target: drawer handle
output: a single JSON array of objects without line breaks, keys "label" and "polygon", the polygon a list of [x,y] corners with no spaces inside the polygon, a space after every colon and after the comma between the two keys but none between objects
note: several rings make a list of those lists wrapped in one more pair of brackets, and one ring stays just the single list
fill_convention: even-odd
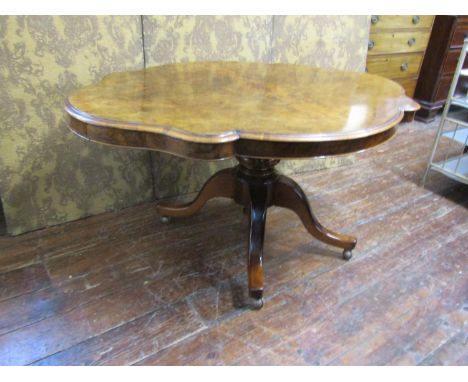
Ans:
[{"label": "drawer handle", "polygon": [[379,20],[379,16],[375,15],[372,15],[371,18],[371,22],[373,25],[377,24]]},{"label": "drawer handle", "polygon": [[374,49],[372,48],[376,45],[375,44],[373,40],[369,40],[368,44],[368,48],[369,50]]},{"label": "drawer handle", "polygon": [[409,46],[413,46],[416,42],[416,40],[413,36],[413,38],[410,38],[407,43],[408,43]]},{"label": "drawer handle", "polygon": [[408,68],[408,63],[402,63],[400,67],[401,71],[406,71]]},{"label": "drawer handle", "polygon": [[420,21],[420,17],[418,16],[413,16],[412,21],[413,24],[415,25],[419,23]]}]

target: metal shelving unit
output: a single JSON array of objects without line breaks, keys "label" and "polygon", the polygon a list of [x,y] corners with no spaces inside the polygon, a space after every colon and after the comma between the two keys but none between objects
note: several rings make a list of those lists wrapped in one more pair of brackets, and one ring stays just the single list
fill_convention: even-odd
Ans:
[{"label": "metal shelving unit", "polygon": [[[468,49],[468,38],[466,38],[462,49],[454,75],[447,100],[442,115],[440,124],[433,147],[423,179],[424,185],[430,170],[437,171],[455,180],[468,184],[468,92],[463,95],[455,95],[458,81],[461,76],[468,76],[468,69],[463,69],[463,65]],[[434,163],[434,159],[443,148],[446,152],[442,159]]]}]

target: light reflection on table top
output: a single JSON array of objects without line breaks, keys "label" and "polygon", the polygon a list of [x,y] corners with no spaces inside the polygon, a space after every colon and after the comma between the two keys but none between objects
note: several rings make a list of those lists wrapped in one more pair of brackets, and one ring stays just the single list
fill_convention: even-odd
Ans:
[{"label": "light reflection on table top", "polygon": [[390,80],[372,74],[319,69],[300,65],[227,62],[199,62],[193,63],[164,65],[139,71],[121,72],[108,75],[99,83],[77,90],[69,97],[67,111],[75,118],[90,123],[127,129],[158,132],[184,139],[202,141],[224,141],[242,138],[277,141],[326,141],[338,139],[350,139],[371,135],[392,127],[400,121],[405,110],[415,110],[418,106],[405,95],[401,86]]}]

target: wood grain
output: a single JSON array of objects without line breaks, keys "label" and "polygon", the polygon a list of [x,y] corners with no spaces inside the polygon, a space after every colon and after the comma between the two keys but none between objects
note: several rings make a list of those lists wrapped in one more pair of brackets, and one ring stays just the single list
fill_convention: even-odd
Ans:
[{"label": "wood grain", "polygon": [[[425,51],[429,35],[432,27],[434,16],[425,16],[411,15],[404,16],[376,15],[371,17],[371,29],[369,38],[367,64],[368,72],[380,75],[389,78],[398,83],[404,88],[406,95],[413,98],[413,95],[421,64]],[[414,114],[410,117],[405,117],[404,121],[409,122],[414,118]]]},{"label": "wood grain", "polygon": [[[450,84],[453,77],[453,69],[464,38],[468,32],[468,19],[466,16],[448,15],[437,15],[435,19],[426,54],[421,67],[421,73],[415,91],[415,99],[421,104],[421,108],[416,114],[416,119],[426,122],[430,122],[434,120],[434,116],[443,108]],[[468,79],[461,77],[458,83],[463,94],[467,93],[462,89],[467,86]]]},{"label": "wood grain", "polygon": [[[430,35],[430,30],[424,30],[422,31],[418,30],[408,31],[396,31],[392,33],[376,31],[377,32],[371,32],[369,39],[374,44],[372,48],[368,50],[368,55],[375,55],[389,53],[405,53],[424,52],[426,48]],[[414,44],[409,42],[414,39]]]},{"label": "wood grain", "polygon": [[377,74],[388,78],[392,78],[417,76],[423,57],[423,53],[417,53],[415,54],[400,54],[377,56],[371,56],[368,58],[366,67],[369,73]]},{"label": "wood grain", "polygon": [[413,95],[417,84],[418,78],[416,77],[411,77],[407,78],[399,78],[394,80],[399,83],[405,90],[405,93],[409,95]]},{"label": "wood grain", "polygon": [[371,30],[373,31],[379,29],[396,29],[400,28],[405,29],[410,28],[414,29],[421,28],[430,28],[433,22],[434,16],[426,15],[379,15],[377,21],[371,22]]},{"label": "wood grain", "polygon": [[[444,75],[453,75],[457,65],[459,57],[460,57],[461,50],[458,49],[454,50],[449,50],[447,53],[441,74]],[[463,68],[468,68],[468,58],[466,58],[463,65]]]},{"label": "wood grain", "polygon": [[[382,133],[394,127],[403,117],[404,112],[417,110],[419,106],[405,96],[402,88],[392,81],[371,74],[328,70],[298,65],[226,62],[198,62],[194,63],[163,65],[141,71],[114,73],[104,78],[101,82],[73,92],[67,100],[65,107],[72,119],[70,127],[82,137],[106,143],[134,147],[159,149],[178,155],[199,155],[199,151],[208,156],[215,150],[217,155],[209,159],[223,158],[237,154],[221,148],[217,150],[215,146],[237,141],[241,143],[245,140],[285,143],[315,143],[358,140]],[[254,150],[247,156],[256,156]]]}]

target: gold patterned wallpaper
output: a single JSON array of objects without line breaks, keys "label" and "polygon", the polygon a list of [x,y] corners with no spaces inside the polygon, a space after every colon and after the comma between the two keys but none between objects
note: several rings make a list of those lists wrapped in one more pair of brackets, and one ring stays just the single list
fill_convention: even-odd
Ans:
[{"label": "gold patterned wallpaper", "polygon": [[[365,65],[370,18],[365,16],[74,16],[0,16],[0,191],[9,233],[16,234],[102,212],[122,208],[144,201],[196,191],[211,174],[221,167],[231,165],[233,161],[211,162],[187,160],[164,154],[116,148],[83,141],[69,132],[63,110],[63,100],[72,89],[97,81],[108,72],[142,68],[172,62],[203,60],[232,60],[270,62],[287,62],[362,71]],[[281,162],[283,170],[288,173],[353,162],[352,156],[323,159]]]},{"label": "gold patterned wallpaper", "polygon": [[[256,61],[269,63],[278,62],[292,63],[354,71],[363,71],[365,67],[370,20],[369,16],[143,16],[143,24],[146,67],[175,62],[210,60]],[[197,191],[209,176],[220,168],[230,166],[235,162],[231,160],[209,162],[184,159],[161,153],[153,153],[155,195],[157,199]],[[290,173],[352,163],[354,159],[352,155],[321,159],[282,161],[278,167],[285,173]]]},{"label": "gold patterned wallpaper", "polygon": [[16,234],[102,212],[121,208],[153,198],[149,153],[108,147],[87,142],[74,136],[69,130],[63,112],[63,105],[66,95],[75,88],[94,82],[110,71],[143,68],[143,58],[140,17],[53,16],[0,16],[0,190],[9,234]]},{"label": "gold patterned wallpaper", "polygon": [[271,62],[292,63],[351,71],[365,71],[370,18],[366,16],[274,16],[274,23],[272,37],[272,47]]}]

